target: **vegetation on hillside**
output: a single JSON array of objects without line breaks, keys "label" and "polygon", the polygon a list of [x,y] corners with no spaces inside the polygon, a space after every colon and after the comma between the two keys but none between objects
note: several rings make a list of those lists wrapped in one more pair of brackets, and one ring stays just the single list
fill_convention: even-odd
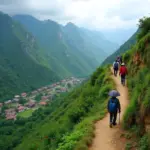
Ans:
[{"label": "vegetation on hillside", "polygon": [[[42,121],[38,124],[37,124],[35,129],[30,133],[23,137],[23,142],[15,149],[22,149],[24,146],[27,149],[36,149],[37,147],[42,149],[46,148],[50,148],[53,150],[58,149],[63,150],[83,149],[81,150],[87,149],[87,144],[90,144],[93,134],[93,121],[102,117],[103,117],[106,111],[106,105],[108,96],[108,91],[113,88],[113,84],[110,78],[109,70],[105,68],[98,68],[96,72],[92,76],[90,80],[81,87],[75,90],[66,97],[60,101],[60,105],[56,107],[54,112],[53,112]],[[38,138],[42,136],[48,138],[43,139],[41,143],[38,142]]]},{"label": "vegetation on hillside", "polygon": [[83,150],[88,148],[87,145],[91,144],[92,139],[93,135],[94,125],[94,121],[101,119],[105,115],[106,111],[106,106],[108,97],[108,93],[114,86],[114,85],[110,77],[111,75],[109,68],[105,67],[106,68],[99,68],[94,72],[89,81],[88,81],[67,95],[60,97],[55,100],[48,106],[44,109],[39,109],[33,112],[32,116],[28,118],[20,118],[15,121],[1,121],[0,128],[0,150],[7,150],[13,148],[17,150],[23,149],[27,150],[46,149],[51,148],[51,150],[71,150],[75,149],[77,150],[81,149]]},{"label": "vegetation on hillside", "polygon": [[102,64],[103,65],[109,64],[113,63],[113,62],[116,58],[118,56],[122,55],[133,46],[136,42],[136,35],[138,34],[139,30],[137,32],[133,34],[134,35],[122,45],[121,45],[119,49],[112,54],[113,55],[108,56]]},{"label": "vegetation on hillside", "polygon": [[[55,22],[50,20],[44,21],[37,20],[37,19],[31,16],[23,15],[18,15],[13,17],[16,21],[20,22],[27,30],[33,34],[38,41],[41,46],[45,51],[45,57],[49,63],[50,68],[53,70],[62,77],[75,76],[83,76],[88,75],[93,72],[96,67],[98,66],[98,62],[94,59],[86,56],[86,53],[83,53],[77,48],[80,47],[80,43],[82,42],[82,38],[80,41],[80,36],[77,36],[78,40],[78,43],[74,43],[74,40],[69,38],[69,41],[67,38],[70,34],[72,37],[74,33],[70,32],[69,34],[65,32],[64,28],[62,26]],[[71,42],[71,44],[74,44],[74,45],[70,45],[70,44],[69,42]]]},{"label": "vegetation on hillside", "polygon": [[13,18],[23,24],[25,28],[33,34],[36,38],[40,44],[45,50],[45,56],[48,61],[51,68],[53,70],[58,74],[63,77],[72,75],[77,76],[86,76],[92,73],[99,65],[110,53],[116,49],[116,45],[115,44],[108,41],[102,36],[100,32],[95,31],[91,31],[84,29],[78,27],[72,23],[69,23],[65,26],[63,26],[54,21],[51,20],[41,21],[31,16],[27,15],[15,15],[17,16],[13,16]]},{"label": "vegetation on hillside", "polygon": [[10,98],[14,96],[14,94],[20,94],[21,92],[30,91],[35,89],[44,85],[47,85],[55,81],[59,80],[59,77],[48,67],[48,63],[45,60],[42,54],[43,53],[41,49],[40,49],[33,36],[29,33],[19,24],[13,21],[9,16],[2,13],[0,13],[0,101],[3,101]]},{"label": "vegetation on hillside", "polygon": [[[49,105],[29,113],[20,115],[15,121],[5,121],[1,115],[0,130],[0,150],[9,150],[11,149],[22,150],[50,149],[53,150],[87,150],[92,141],[94,126],[94,122],[104,117],[105,113],[107,112],[106,107],[109,91],[114,88],[114,84],[111,78],[110,68],[106,67],[99,67],[92,75],[88,81],[68,94],[57,98]],[[128,77],[128,83],[130,103],[125,113],[123,123],[123,127],[131,133],[133,137],[137,137],[137,146],[139,150],[150,150],[150,86],[150,32],[150,18],[146,17],[139,20],[139,30],[135,35],[120,48],[119,53],[117,52],[110,57],[104,62],[112,62],[117,55],[124,52],[123,58],[128,67],[129,72]],[[0,14],[0,23],[2,28],[0,32],[3,36],[0,36],[0,45],[1,49],[0,62],[0,71],[1,75],[0,82],[0,96],[3,96],[7,92],[9,95],[14,93],[23,87],[24,89],[29,90],[29,86],[33,89],[37,86],[47,82],[51,82],[57,78],[54,77],[55,73],[51,71],[47,64],[47,60],[43,57],[41,58],[39,54],[44,54],[36,44],[35,45],[26,45],[26,35],[22,31],[26,32],[20,25],[13,22],[8,16]],[[25,70],[29,67],[30,72],[33,76],[28,76]],[[38,52],[35,58],[33,51],[37,49]],[[51,81],[48,80],[49,73],[51,73]],[[129,144],[127,144],[128,148],[133,146]],[[20,44],[22,40],[24,45]],[[18,87],[12,90],[13,87]],[[42,76],[40,73],[42,69]],[[137,35],[137,41],[135,38]],[[38,80],[43,79],[44,81]],[[14,48],[12,52],[12,47]],[[17,55],[20,57],[15,57]]]},{"label": "vegetation on hillside", "polygon": [[131,132],[132,133],[138,137],[138,141],[137,147],[139,147],[139,150],[149,150],[150,148],[150,129],[149,131],[150,123],[149,124],[150,116],[150,87],[149,89],[150,81],[150,32],[149,34],[150,26],[150,18],[145,17],[141,19],[140,18],[139,25],[140,31],[137,37],[137,42],[133,47],[133,48],[128,51],[124,54],[124,58],[125,62],[128,62],[128,68],[129,72],[128,83],[130,102],[130,103],[128,107],[124,116],[124,125],[123,123],[124,128],[130,130]]}]

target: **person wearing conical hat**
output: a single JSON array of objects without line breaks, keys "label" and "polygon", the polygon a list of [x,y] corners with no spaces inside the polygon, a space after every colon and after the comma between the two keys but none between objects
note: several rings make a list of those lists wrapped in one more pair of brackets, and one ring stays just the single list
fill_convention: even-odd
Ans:
[{"label": "person wearing conical hat", "polygon": [[128,72],[124,62],[121,64],[119,75],[121,76],[121,84],[125,86],[125,79]]}]

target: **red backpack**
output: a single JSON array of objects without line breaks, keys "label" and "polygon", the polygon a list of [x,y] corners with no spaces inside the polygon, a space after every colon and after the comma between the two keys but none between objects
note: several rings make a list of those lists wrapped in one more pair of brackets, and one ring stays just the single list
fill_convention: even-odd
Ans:
[{"label": "red backpack", "polygon": [[123,65],[120,69],[120,74],[122,75],[126,75],[127,73],[127,68],[124,66]]}]

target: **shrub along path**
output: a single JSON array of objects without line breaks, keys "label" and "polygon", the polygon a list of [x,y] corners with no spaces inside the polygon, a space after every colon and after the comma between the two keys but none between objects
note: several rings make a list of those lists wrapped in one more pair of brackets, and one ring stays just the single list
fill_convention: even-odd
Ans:
[{"label": "shrub along path", "polygon": [[[95,137],[92,144],[89,148],[89,150],[124,150],[126,145],[124,140],[126,139],[122,137],[121,136],[122,132],[121,127],[122,126],[118,124],[118,125],[112,128],[109,127],[109,114],[107,114],[102,120],[98,121],[95,125]],[[120,101],[121,105],[121,109],[120,120],[122,120],[124,112],[127,107],[128,103],[128,91],[127,87],[123,87],[120,82],[120,78],[118,74],[118,77],[116,77],[112,76],[113,79],[116,85],[117,90],[120,92],[121,96],[119,97],[118,97]],[[117,124],[119,121],[119,115],[118,117]]]}]

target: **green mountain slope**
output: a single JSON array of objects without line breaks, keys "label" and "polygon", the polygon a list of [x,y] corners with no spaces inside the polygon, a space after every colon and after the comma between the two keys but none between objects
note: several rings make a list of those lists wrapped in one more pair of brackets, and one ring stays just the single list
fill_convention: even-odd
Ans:
[{"label": "green mountain slope", "polygon": [[48,68],[48,64],[47,63],[42,55],[42,51],[38,46],[34,38],[31,34],[24,30],[22,26],[19,24],[15,22],[7,15],[0,13],[0,91],[1,101],[8,98],[12,97],[13,95],[24,91],[28,91],[34,88],[40,87],[40,86],[48,84],[59,79],[57,75],[51,70]]},{"label": "green mountain slope", "polygon": [[87,29],[80,28],[75,25],[69,22],[66,26],[62,26],[53,21],[49,20],[45,21],[40,21],[36,19],[31,16],[23,15],[17,15],[12,17],[14,18],[14,19],[22,23],[26,28],[28,30],[34,35],[41,45],[43,47],[44,47],[46,51],[46,55],[50,55],[53,59],[48,61],[50,61],[51,69],[57,70],[55,71],[60,74],[60,71],[62,75],[64,73],[63,69],[74,75],[85,75],[89,74],[111,53],[118,47],[117,45],[108,41],[102,36],[100,32],[85,30]]},{"label": "green mountain slope", "polygon": [[[102,62],[102,58],[106,58],[107,55],[106,54],[100,47],[99,45],[99,47],[93,44],[90,38],[87,33],[86,33],[82,30],[73,24],[72,23],[68,23],[63,29],[65,37],[66,44],[67,43],[70,47],[71,48],[72,48],[75,53],[77,49],[80,53],[82,53],[92,59],[92,58],[97,60],[97,62],[101,63]],[[88,63],[92,63],[91,61]],[[94,61],[93,62],[94,64]]]},{"label": "green mountain slope", "polygon": [[103,65],[112,63],[116,58],[117,56],[121,55],[126,51],[130,49],[136,42],[136,36],[138,32],[138,30],[130,39],[129,37],[129,41],[128,39],[121,47],[120,45],[120,48],[111,55],[107,57],[103,63],[102,62]]},{"label": "green mountain slope", "polygon": [[[83,59],[87,60],[88,65],[89,64],[92,64],[94,66],[95,61],[100,62],[97,64],[99,64],[103,61],[101,60],[104,55],[105,55],[106,58],[106,56],[104,52],[98,47],[95,46],[94,48],[93,44],[89,41],[91,40],[87,37],[85,36],[88,36],[84,34],[78,27],[71,23],[69,23],[64,27],[62,27],[64,38],[65,41],[70,48],[73,52],[74,54],[78,55]],[[97,50],[98,52],[96,54],[99,54],[99,59],[96,59],[97,56],[94,54],[96,51]],[[89,39],[88,41],[87,43],[87,39]],[[91,58],[90,59],[90,60],[87,59]]]},{"label": "green mountain slope", "polygon": [[[43,109],[42,108],[35,111],[31,117],[25,119],[23,118],[19,118],[15,121],[11,121],[1,120],[0,125],[0,150],[7,150],[11,149],[18,150],[33,150],[37,149],[66,150],[87,150],[92,140],[95,121],[103,118],[106,112],[106,108],[108,96],[108,92],[115,86],[111,78],[111,74],[109,66],[104,67],[100,67],[91,75],[90,79],[81,86],[70,93],[61,96],[51,102],[51,104]],[[129,131],[124,138],[130,138],[130,143],[127,143],[127,149],[136,147],[136,149],[145,150],[150,150],[150,76],[150,32],[149,34],[150,26],[150,18],[144,18],[140,20],[139,28],[140,30],[118,51],[123,55],[123,59],[127,66],[129,71],[127,85],[129,89],[129,97],[130,101],[123,120],[123,128]],[[73,41],[67,41],[71,38],[65,38],[63,39],[65,43],[69,43],[67,48],[75,46],[71,53],[75,55],[73,50],[77,50],[82,47],[84,51],[84,44],[79,42],[82,38],[77,42],[76,36],[77,32],[76,31],[72,37]],[[13,34],[8,36],[1,31],[5,35],[0,38],[0,47],[3,48],[6,40],[15,42],[17,37],[21,37],[22,34],[18,35],[16,31],[11,29],[8,33],[10,34],[12,30]],[[37,63],[38,67],[41,63],[47,70],[47,59],[36,57],[27,49],[27,54],[24,48],[20,49],[34,62],[38,59],[40,63]],[[4,56],[7,49],[3,49],[2,52],[2,65],[9,62]],[[1,65],[0,68],[2,75],[6,70]],[[63,31],[62,35],[66,36],[67,31]],[[7,22],[10,28],[10,25],[9,19]],[[76,47],[76,42],[80,44]],[[39,48],[39,52],[43,53]],[[5,22],[2,19],[1,22]],[[6,23],[4,27],[7,27]],[[11,35],[16,35],[15,37]],[[13,75],[13,70],[11,70]],[[137,39],[134,37],[137,36]]]},{"label": "green mountain slope", "polygon": [[[142,18],[144,19],[140,19],[139,27],[140,29],[137,40],[137,43],[128,51],[124,54],[124,60],[127,64],[129,72],[128,79],[128,86],[130,94],[129,96],[130,98],[130,103],[128,108],[126,111],[124,118],[124,128],[128,130],[130,134],[137,143],[137,149],[144,150],[149,150],[150,148],[150,128],[149,130],[150,124],[150,85],[150,34],[149,32],[150,28],[150,18]],[[133,145],[133,142],[131,139],[130,147],[134,146]],[[137,137],[136,141],[135,137]]]},{"label": "green mountain slope", "polygon": [[87,142],[89,145],[92,140],[93,132],[94,128],[93,127],[94,121],[104,116],[106,112],[107,96],[108,91],[114,87],[113,83],[110,77],[110,70],[107,68],[98,68],[93,74],[90,79],[90,80],[85,83],[80,87],[76,89],[67,95],[62,96],[53,101],[51,104],[44,109],[39,109],[34,112],[32,117],[26,119],[22,118],[18,119],[15,121],[7,121],[1,120],[0,127],[0,149],[3,150],[9,149],[24,150],[39,149],[64,150],[83,149],[81,150],[87,149]]},{"label": "green mountain slope", "polygon": [[[85,34],[84,38],[86,38],[88,43],[92,43],[92,45],[96,46],[100,49],[101,49],[102,52],[103,50],[106,55],[107,56],[111,54],[119,47],[118,44],[108,41],[102,33],[98,31],[93,31],[82,28],[81,27],[81,31]],[[95,51],[98,52],[94,54],[96,54],[99,52]]]},{"label": "green mountain slope", "polygon": [[84,76],[89,74],[98,66],[98,62],[92,58],[87,57],[87,56],[77,49],[70,47],[66,41],[64,32],[61,26],[55,22],[50,20],[44,21],[40,21],[30,16],[22,15],[19,15],[12,17],[16,20],[22,23],[26,28],[28,30],[33,34],[41,45],[45,50],[46,54],[50,56],[54,59],[48,61],[50,64],[52,69],[63,76],[67,75]]}]

